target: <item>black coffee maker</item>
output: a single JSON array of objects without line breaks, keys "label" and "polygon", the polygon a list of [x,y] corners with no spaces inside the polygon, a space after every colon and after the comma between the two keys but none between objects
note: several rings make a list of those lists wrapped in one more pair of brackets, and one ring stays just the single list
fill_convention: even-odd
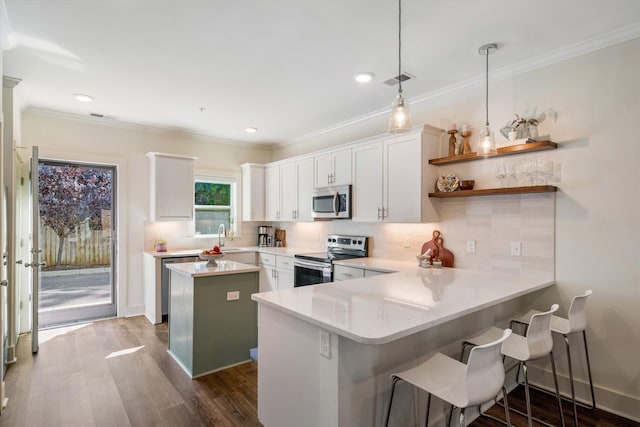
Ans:
[{"label": "black coffee maker", "polygon": [[269,247],[273,246],[273,242],[274,232],[272,226],[258,226],[258,247]]}]

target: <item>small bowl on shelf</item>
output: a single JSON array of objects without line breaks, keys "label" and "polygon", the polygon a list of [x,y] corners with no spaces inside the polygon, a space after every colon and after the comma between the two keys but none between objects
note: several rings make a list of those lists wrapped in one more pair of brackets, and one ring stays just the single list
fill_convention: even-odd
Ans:
[{"label": "small bowl on shelf", "polygon": [[475,184],[475,180],[461,180],[458,187],[459,190],[471,190],[473,189]]},{"label": "small bowl on shelf", "polygon": [[206,266],[217,266],[217,264],[216,260],[221,258],[224,257],[224,253],[212,254],[199,253],[199,259],[208,261]]}]

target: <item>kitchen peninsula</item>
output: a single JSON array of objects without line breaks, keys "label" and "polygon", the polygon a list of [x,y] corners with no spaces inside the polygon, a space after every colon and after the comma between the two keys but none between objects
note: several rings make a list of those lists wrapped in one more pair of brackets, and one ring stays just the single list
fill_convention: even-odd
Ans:
[{"label": "kitchen peninsula", "polygon": [[167,265],[171,271],[169,317],[169,353],[192,378],[200,376],[244,362],[249,359],[249,350],[257,345],[257,308],[250,295],[258,291],[258,267],[233,261],[218,261],[215,266],[202,262],[179,263]]},{"label": "kitchen peninsula", "polygon": [[[553,275],[529,273],[518,276],[449,268],[439,269],[423,269],[409,263],[396,263],[394,273],[372,277],[256,294],[251,297],[259,303],[259,326],[258,417],[265,427],[322,426],[378,426],[382,424],[391,386],[390,373],[416,365],[429,353],[438,350],[453,354],[458,351],[460,338],[490,326],[503,324],[513,316],[522,312],[536,292],[554,284]],[[416,425],[424,412],[424,402],[406,388],[399,388],[397,406],[393,412],[390,426]],[[360,267],[363,260],[346,260],[339,263],[347,266]]]}]

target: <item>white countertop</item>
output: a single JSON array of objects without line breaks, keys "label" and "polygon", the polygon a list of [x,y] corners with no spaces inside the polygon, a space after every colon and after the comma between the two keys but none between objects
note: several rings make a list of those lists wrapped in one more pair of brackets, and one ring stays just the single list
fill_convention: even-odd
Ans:
[{"label": "white countertop", "polygon": [[[390,262],[388,266],[400,267],[398,272],[366,278],[254,294],[251,298],[260,303],[274,308],[347,338],[365,344],[384,344],[493,305],[501,303],[549,286],[556,282],[548,274],[538,277],[530,273],[525,276],[502,275],[488,272],[450,268],[428,269],[417,267],[416,263]],[[360,266],[352,263],[347,265],[364,267],[363,263],[369,262],[359,259]]]},{"label": "white countertop", "polygon": [[216,276],[260,271],[260,267],[228,260],[217,260],[217,266],[208,266],[207,261],[183,263],[167,264],[167,268],[177,273],[195,278],[200,277]]},{"label": "white countertop", "polygon": [[[222,247],[222,252],[231,254],[235,253],[256,252],[268,253],[277,255],[293,257],[297,253],[308,253],[313,251],[308,249],[289,247],[260,247],[256,246],[254,247]],[[197,249],[185,249],[169,250],[165,252],[149,251],[143,252],[157,258],[165,258],[185,256],[196,256],[204,250],[196,248]]]}]

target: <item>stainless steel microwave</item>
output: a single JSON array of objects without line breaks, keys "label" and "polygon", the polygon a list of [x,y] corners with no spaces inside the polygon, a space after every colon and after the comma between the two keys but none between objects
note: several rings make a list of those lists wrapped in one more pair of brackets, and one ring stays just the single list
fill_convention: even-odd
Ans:
[{"label": "stainless steel microwave", "polygon": [[318,189],[312,194],[312,217],[316,220],[345,219],[351,218],[351,185],[337,186]]}]

